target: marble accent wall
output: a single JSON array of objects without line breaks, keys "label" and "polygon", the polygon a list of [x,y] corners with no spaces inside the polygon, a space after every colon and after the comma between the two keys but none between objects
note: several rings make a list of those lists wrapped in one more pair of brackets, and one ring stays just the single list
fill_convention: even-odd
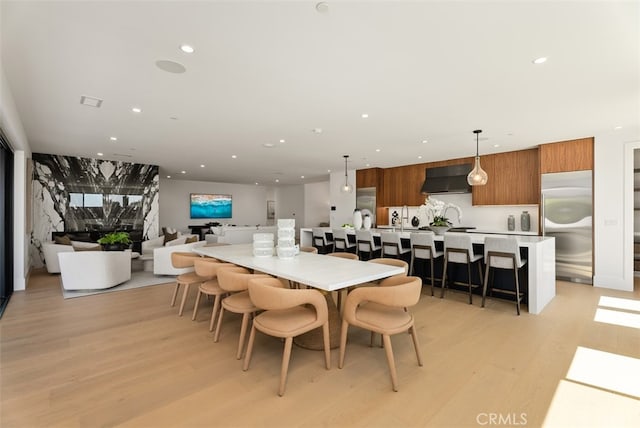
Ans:
[{"label": "marble accent wall", "polygon": [[32,190],[32,205],[33,227],[31,239],[31,259],[34,267],[43,266],[41,243],[51,241],[51,232],[60,231],[142,230],[143,237],[157,237],[159,227],[158,218],[159,208],[158,204],[159,186],[158,166],[95,159],[33,153],[33,165]]}]

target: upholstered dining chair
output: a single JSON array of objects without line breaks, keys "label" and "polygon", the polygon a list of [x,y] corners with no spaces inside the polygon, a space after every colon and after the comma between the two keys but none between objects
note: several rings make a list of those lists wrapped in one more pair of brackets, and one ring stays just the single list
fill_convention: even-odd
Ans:
[{"label": "upholstered dining chair", "polygon": [[353,260],[359,260],[359,259],[357,255],[353,253],[343,252],[333,252],[326,254],[329,256],[343,258]]},{"label": "upholstered dining chair", "polygon": [[[458,233],[446,232],[444,236],[444,260],[442,284],[441,295],[443,299],[445,292],[446,285],[447,267],[449,263],[460,264],[466,264],[467,268],[467,281],[469,300],[469,304],[472,304],[472,290],[482,285],[483,280],[481,263],[483,258],[483,254],[475,254],[473,248],[470,236],[466,233]],[[474,262],[478,264],[479,277],[480,285],[472,284],[471,270],[471,266]]]},{"label": "upholstered dining chair", "polygon": [[491,279],[490,293],[494,290],[493,285],[493,275],[489,275],[492,269],[500,269],[513,270],[514,274],[515,292],[503,289],[495,289],[495,291],[515,295],[517,315],[520,315],[520,303],[525,294],[520,292],[519,281],[519,269],[523,267],[528,260],[521,258],[518,240],[514,237],[503,238],[499,237],[486,237],[484,243],[484,255],[486,263],[485,275],[481,307],[485,307],[485,301],[489,280]]},{"label": "upholstered dining chair", "polygon": [[214,336],[214,342],[218,342],[220,336],[223,317],[225,311],[236,313],[242,315],[242,320],[236,358],[241,360],[244,347],[245,338],[250,318],[258,309],[252,302],[249,296],[248,287],[249,280],[257,278],[273,278],[265,274],[253,274],[248,272],[245,268],[237,267],[221,268],[217,272],[218,284],[222,290],[231,294],[223,299],[221,302],[220,312]]},{"label": "upholstered dining chair", "polygon": [[404,269],[404,274],[399,274],[395,276],[406,276],[408,271],[409,267],[408,263],[404,261],[399,259],[382,257],[380,258],[376,258],[368,260],[368,262],[373,263],[383,264],[400,267]]},{"label": "upholstered dining chair", "polygon": [[350,325],[368,330],[382,335],[383,342],[390,373],[393,391],[398,391],[397,375],[390,336],[400,333],[409,332],[412,338],[419,366],[423,365],[413,316],[408,309],[418,303],[421,294],[422,280],[417,277],[404,277],[398,276],[385,279],[380,287],[361,287],[354,290],[347,296],[343,313],[340,346],[339,368],[343,369],[345,357],[348,331]]},{"label": "upholstered dining chair", "polygon": [[318,254],[318,250],[316,247],[302,246],[299,248],[300,252],[305,252]]},{"label": "upholstered dining chair", "polygon": [[380,232],[381,239],[381,243],[382,247],[381,256],[384,257],[393,257],[401,259],[404,255],[410,253],[411,249],[403,247],[399,232]]},{"label": "upholstered dining chair", "polygon": [[254,318],[243,366],[244,371],[248,370],[252,355],[256,330],[271,336],[285,339],[278,394],[282,396],[285,391],[288,369],[294,337],[320,327],[322,328],[326,369],[330,369],[330,349],[328,311],[326,299],[319,291],[314,289],[298,290],[282,288],[282,283],[276,278],[256,278],[249,281],[249,293],[251,300],[256,307],[265,310]]},{"label": "upholstered dining chair", "polygon": [[210,322],[209,331],[213,331],[214,324],[220,305],[221,299],[227,292],[222,289],[218,284],[217,275],[218,270],[222,268],[238,267],[231,263],[224,263],[214,259],[213,262],[205,258],[201,258],[194,261],[195,273],[202,277],[210,278],[200,284],[193,311],[192,320],[196,320],[197,314],[199,307],[200,299],[202,295],[210,296],[214,296],[214,300]]},{"label": "upholstered dining chair", "polygon": [[[201,277],[195,273],[194,271],[181,274],[176,277],[176,286],[172,295],[171,306],[173,307],[176,301],[177,295],[182,284],[184,287],[182,298],[179,310],[179,316],[182,316],[188,293],[190,285],[194,284],[198,284],[209,278]],[[171,255],[172,266],[177,269],[186,268],[190,268],[194,269],[194,262],[201,257],[197,254],[192,252],[173,252]]]},{"label": "upholstered dining chair", "polygon": [[373,258],[380,254],[381,250],[381,246],[376,244],[372,232],[369,230],[356,230],[357,253],[360,259],[363,260],[363,253],[367,253],[367,259]]},{"label": "upholstered dining chair", "polygon": [[337,251],[352,252],[350,251],[356,252],[356,242],[350,242],[347,234],[345,229],[341,228],[334,228],[332,230],[334,241],[334,251],[339,252]]},{"label": "upholstered dining chair", "polygon": [[409,275],[413,275],[416,260],[428,260],[430,264],[431,296],[434,296],[434,284],[435,280],[434,271],[434,260],[435,260],[443,256],[444,252],[436,249],[434,238],[435,234],[432,232],[413,232],[410,234],[411,250],[411,258]]}]

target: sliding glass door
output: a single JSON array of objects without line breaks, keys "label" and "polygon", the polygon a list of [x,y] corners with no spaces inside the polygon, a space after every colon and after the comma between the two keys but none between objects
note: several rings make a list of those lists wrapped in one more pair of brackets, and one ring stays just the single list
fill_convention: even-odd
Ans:
[{"label": "sliding glass door", "polygon": [[1,130],[0,131],[0,318],[6,306],[13,291],[13,196],[13,153],[8,144]]}]

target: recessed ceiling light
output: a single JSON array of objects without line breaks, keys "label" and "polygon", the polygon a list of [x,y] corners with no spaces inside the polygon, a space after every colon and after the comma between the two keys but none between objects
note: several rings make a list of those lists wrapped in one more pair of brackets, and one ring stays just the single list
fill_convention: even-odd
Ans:
[{"label": "recessed ceiling light", "polygon": [[103,156],[103,153],[102,152],[98,152],[97,155],[99,156]]},{"label": "recessed ceiling light", "polygon": [[278,183],[279,183],[279,179],[275,179],[275,182]]},{"label": "recessed ceiling light", "polygon": [[237,157],[237,155],[232,155],[231,157],[234,159],[238,158]]},{"label": "recessed ceiling light", "polygon": [[364,113],[360,116],[363,118],[367,118],[370,116],[366,113]]},{"label": "recessed ceiling light", "polygon": [[306,177],[303,175],[302,174],[301,179],[304,179]]},{"label": "recessed ceiling light", "polygon": [[424,139],[426,140],[422,140],[422,144],[427,144],[428,142],[428,140]]},{"label": "recessed ceiling light", "polygon": [[203,164],[200,165],[201,168],[205,168],[205,165]]},{"label": "recessed ceiling light", "polygon": [[378,148],[379,149],[374,150],[377,152],[380,152],[382,150]]},{"label": "recessed ceiling light", "polygon": [[195,49],[190,45],[186,44],[182,44],[181,46],[180,44],[180,50],[185,53],[194,53]]},{"label": "recessed ceiling light", "polygon": [[257,182],[255,182],[255,185],[259,185],[259,183]]},{"label": "recessed ceiling light", "polygon": [[331,173],[331,169],[328,169],[327,172],[330,173]]},{"label": "recessed ceiling light", "polygon": [[110,140],[113,141],[117,141],[117,137],[112,137],[114,136],[110,137]]},{"label": "recessed ceiling light", "polygon": [[617,125],[619,126],[616,126],[615,125],[614,130],[619,130],[623,128],[624,127]]},{"label": "recessed ceiling light", "polygon": [[275,146],[275,144],[271,143],[263,143],[263,147],[268,148],[274,148]]},{"label": "recessed ceiling light", "polygon": [[181,174],[186,174],[186,171],[183,170],[182,172],[181,170]]},{"label": "recessed ceiling light", "polygon": [[418,159],[422,159],[422,156],[420,155],[419,154]]},{"label": "recessed ceiling light", "polygon": [[171,175],[167,175],[166,178],[170,179],[171,177]]},{"label": "recessed ceiling light", "polygon": [[137,107],[134,107],[130,110],[135,113],[140,113],[142,112],[141,108]]},{"label": "recessed ceiling light", "polygon": [[500,147],[500,144],[494,144],[493,147],[496,148]]},{"label": "recessed ceiling light", "polygon": [[535,64],[542,64],[546,62],[547,60],[547,58],[545,57],[541,57],[534,59],[532,62]]},{"label": "recessed ceiling light", "polygon": [[279,142],[281,143],[285,143],[285,140],[284,139],[280,139]]},{"label": "recessed ceiling light", "polygon": [[84,95],[82,95],[80,99],[80,103],[83,105],[97,108],[101,107],[103,100],[98,98]]},{"label": "recessed ceiling light", "polygon": [[368,163],[364,166],[369,167],[370,167],[370,164]]}]

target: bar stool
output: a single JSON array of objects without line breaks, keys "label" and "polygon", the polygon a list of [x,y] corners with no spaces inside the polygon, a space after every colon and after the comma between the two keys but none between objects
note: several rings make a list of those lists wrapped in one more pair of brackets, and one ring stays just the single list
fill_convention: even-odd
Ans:
[{"label": "bar stool", "polygon": [[382,257],[388,256],[402,259],[402,256],[410,252],[411,252],[411,248],[403,248],[399,232],[383,232],[379,235],[381,236],[382,252]]},{"label": "bar stool", "polygon": [[337,228],[332,230],[333,234],[335,251],[354,252],[356,251],[356,243],[349,241],[348,236],[345,229]]},{"label": "bar stool", "polygon": [[[470,236],[465,233],[460,233],[446,232],[444,235],[444,262],[442,284],[441,298],[443,298],[445,293],[446,283],[447,267],[448,263],[463,264],[467,264],[467,282],[469,294],[469,304],[472,304],[472,289],[482,285],[482,272],[481,261],[483,257],[482,253],[478,255],[474,254]],[[471,279],[471,264],[478,261],[478,269],[481,284],[477,285],[472,284]]]},{"label": "bar stool", "polygon": [[371,230],[356,230],[357,253],[360,259],[362,259],[361,254],[363,252],[368,253],[370,258],[374,258],[377,251],[378,255],[381,251],[381,246],[377,245],[374,240]]},{"label": "bar stool", "polygon": [[[510,294],[514,294],[516,298],[516,303],[517,315],[520,315],[520,303],[525,293],[520,293],[518,271],[526,263],[526,259],[521,259],[518,240],[514,237],[505,238],[493,237],[486,237],[484,246],[486,266],[482,300],[482,308],[485,304],[485,300],[491,268],[514,270],[515,288],[515,294],[512,290],[498,289],[495,290],[503,293]],[[493,290],[493,275],[491,275],[491,285],[490,294]]]},{"label": "bar stool", "polygon": [[314,247],[316,247],[320,253],[324,254],[328,252],[332,252],[334,245],[334,241],[327,239],[326,234],[324,229],[320,228],[312,228],[312,235],[313,239],[312,243]]},{"label": "bar stool", "polygon": [[421,233],[413,232],[410,234],[411,250],[411,258],[409,276],[413,275],[415,260],[430,260],[431,296],[434,296],[434,285],[435,281],[434,272],[434,260],[443,256],[445,252],[436,250],[434,239],[435,234],[432,232]]}]

